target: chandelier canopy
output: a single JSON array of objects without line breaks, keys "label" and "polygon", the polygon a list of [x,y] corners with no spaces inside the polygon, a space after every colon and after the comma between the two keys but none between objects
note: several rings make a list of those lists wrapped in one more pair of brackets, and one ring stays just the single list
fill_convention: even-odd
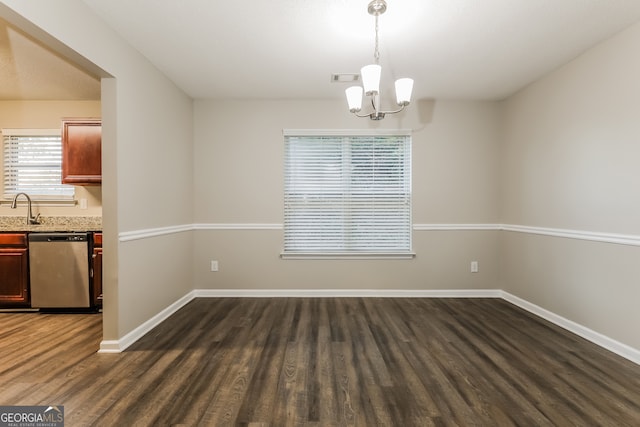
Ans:
[{"label": "chandelier canopy", "polygon": [[[401,78],[395,81],[396,103],[401,108],[391,111],[384,111],[380,110],[380,88],[381,67],[379,64],[379,33],[378,17],[386,11],[387,5],[385,0],[372,0],[369,4],[367,9],[369,14],[374,16],[375,20],[375,38],[374,63],[361,68],[361,76],[363,86],[353,86],[346,89],[345,91],[350,112],[354,113],[357,117],[368,117],[372,120],[380,120],[384,118],[386,114],[391,114],[400,112],[409,104],[413,87],[413,79],[409,78]],[[365,96],[371,97],[372,112],[360,114],[362,107],[363,92]]]}]

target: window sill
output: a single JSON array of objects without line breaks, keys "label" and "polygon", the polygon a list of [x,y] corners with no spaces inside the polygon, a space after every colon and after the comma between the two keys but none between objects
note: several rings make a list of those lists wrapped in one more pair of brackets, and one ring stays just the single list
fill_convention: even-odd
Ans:
[{"label": "window sill", "polygon": [[[44,199],[32,199],[32,203],[33,207],[40,207],[44,206],[49,207],[72,207],[77,205],[77,201],[75,200]],[[10,207],[13,199],[4,199],[0,201],[0,207]],[[27,206],[27,201],[21,198],[17,202],[17,206],[20,207]]]},{"label": "window sill", "polygon": [[411,259],[415,258],[416,254],[412,252],[406,253],[298,253],[284,252],[280,254],[281,259],[291,260],[314,259],[321,260],[319,259],[341,260],[339,259],[364,260],[400,259]]}]

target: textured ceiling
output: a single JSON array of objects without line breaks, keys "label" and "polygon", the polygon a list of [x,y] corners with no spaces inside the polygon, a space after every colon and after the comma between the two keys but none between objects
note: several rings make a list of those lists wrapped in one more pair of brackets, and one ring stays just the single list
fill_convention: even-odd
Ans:
[{"label": "textured ceiling", "polygon": [[0,19],[0,100],[100,100],[100,81],[52,52],[21,32]]},{"label": "textured ceiling", "polygon": [[[360,67],[373,61],[374,19],[366,12],[368,0],[226,0],[83,0],[118,32],[193,98],[315,98],[342,97],[345,84],[330,83],[330,74],[338,72],[358,72]],[[504,98],[548,72],[566,63],[590,47],[640,20],[640,0],[387,0],[388,10],[380,19],[380,40],[383,81],[405,76],[414,77],[416,98],[444,97],[449,98],[493,99]]]}]

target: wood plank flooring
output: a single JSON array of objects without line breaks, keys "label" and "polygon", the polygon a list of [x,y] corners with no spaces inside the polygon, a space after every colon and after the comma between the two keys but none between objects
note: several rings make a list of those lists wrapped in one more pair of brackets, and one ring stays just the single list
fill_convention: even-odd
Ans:
[{"label": "wood plank flooring", "polygon": [[122,354],[96,354],[101,338],[101,315],[0,313],[0,405],[64,405],[66,426],[405,426],[640,426],[640,367],[498,299],[256,298],[195,299]]}]

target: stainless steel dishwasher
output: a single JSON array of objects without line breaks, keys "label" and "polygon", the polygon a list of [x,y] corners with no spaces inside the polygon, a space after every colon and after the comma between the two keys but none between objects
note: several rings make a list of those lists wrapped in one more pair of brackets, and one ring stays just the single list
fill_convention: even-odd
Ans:
[{"label": "stainless steel dishwasher", "polygon": [[90,308],[89,267],[89,233],[29,233],[29,262],[30,276],[31,306],[35,308]]}]

